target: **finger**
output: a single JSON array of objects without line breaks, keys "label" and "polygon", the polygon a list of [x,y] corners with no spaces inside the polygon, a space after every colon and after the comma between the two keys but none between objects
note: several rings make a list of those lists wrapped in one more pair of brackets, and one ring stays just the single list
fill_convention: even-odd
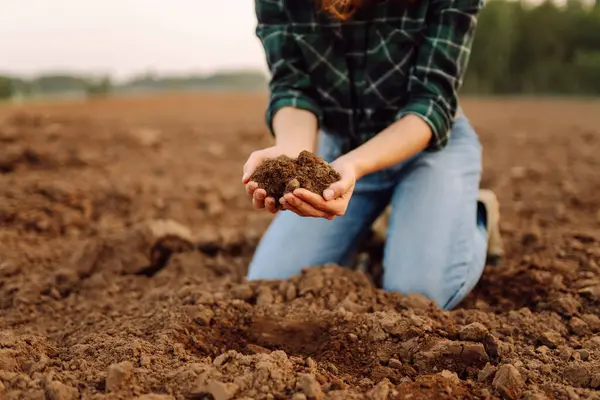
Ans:
[{"label": "finger", "polygon": [[[242,181],[243,184],[247,184],[249,181],[251,177],[252,172],[247,173],[246,170],[246,166],[244,166],[244,170],[243,174]],[[252,171],[254,170],[253,168]]]},{"label": "finger", "polygon": [[[303,214],[300,210],[293,206],[288,202],[283,199],[281,200],[282,208],[285,210],[287,210],[296,214],[302,217],[307,217],[307,216]],[[336,216],[331,214],[326,214],[323,218],[327,219],[328,220],[332,220],[337,217]]]},{"label": "finger", "polygon": [[293,191],[293,195],[308,203],[314,207],[322,210],[322,207],[326,207],[327,202],[325,200],[322,196],[318,194],[302,188],[300,188]]},{"label": "finger", "polygon": [[278,210],[276,202],[274,198],[272,197],[268,197],[265,201],[265,206],[269,212],[273,213],[273,214],[278,212]]},{"label": "finger", "polygon": [[254,191],[253,196],[255,199],[263,201],[267,198],[267,194],[265,190],[263,189],[258,188]]},{"label": "finger", "polygon": [[265,204],[264,200],[257,199],[256,197],[253,197],[252,200],[254,208],[259,209],[257,210],[263,209],[265,208]]},{"label": "finger", "polygon": [[243,167],[243,174],[242,181],[244,184],[248,183],[252,174],[255,170],[261,163],[263,159],[261,152],[253,152],[249,157],[247,161]]},{"label": "finger", "polygon": [[263,189],[256,189],[253,194],[253,204],[255,208],[260,209],[264,209],[265,207],[265,202],[266,196],[267,198],[266,191]]},{"label": "finger", "polygon": [[350,188],[352,184],[352,180],[342,178],[341,180],[330,185],[330,187],[324,191],[323,196],[328,201],[336,199],[340,197],[347,192]]},{"label": "finger", "polygon": [[258,187],[258,183],[254,182],[251,181],[247,183],[245,187],[248,195],[253,196],[253,195],[255,191]]},{"label": "finger", "polygon": [[315,208],[310,204],[304,201],[292,194],[286,194],[285,197],[286,202],[288,202],[306,216],[315,217],[322,217],[324,218],[330,214]]},{"label": "finger", "polygon": [[301,211],[296,208],[290,203],[285,200],[285,198],[281,198],[280,201],[280,203],[282,207],[282,209],[287,210],[296,214],[299,216],[303,217],[305,216]]},{"label": "finger", "polygon": [[305,189],[298,189],[294,191],[294,195],[299,198],[303,201],[309,204],[314,208],[318,210],[327,214],[340,216],[343,215],[343,211],[346,203],[344,199],[340,198],[334,200],[328,201],[325,200],[320,196],[315,193],[309,191]]}]

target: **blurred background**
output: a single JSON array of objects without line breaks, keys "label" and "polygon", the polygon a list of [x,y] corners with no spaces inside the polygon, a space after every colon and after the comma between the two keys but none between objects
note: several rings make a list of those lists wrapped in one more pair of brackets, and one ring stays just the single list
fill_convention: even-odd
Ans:
[{"label": "blurred background", "polygon": [[[255,19],[253,2],[232,0],[208,1],[179,0],[168,6],[160,0],[107,0],[100,2],[25,0],[13,3],[0,16],[0,99],[19,101],[47,97],[78,97],[92,95],[156,91],[233,89],[254,91],[266,89],[267,76],[262,49],[254,34]],[[469,69],[463,89],[464,93],[493,94],[552,94],[587,95],[600,94],[600,4],[597,0],[535,1],[490,0],[481,16]]]},{"label": "blurred background", "polygon": [[0,48],[3,54],[0,64],[0,98],[24,99],[51,96],[78,96],[110,92],[115,94],[145,91],[210,89],[219,88],[255,89],[265,86],[265,69],[261,47],[254,35],[255,16],[253,2],[230,0],[208,1],[177,0],[168,6],[161,0],[117,0],[95,1],[60,0],[50,2],[42,0],[27,0],[13,3],[0,17]]}]

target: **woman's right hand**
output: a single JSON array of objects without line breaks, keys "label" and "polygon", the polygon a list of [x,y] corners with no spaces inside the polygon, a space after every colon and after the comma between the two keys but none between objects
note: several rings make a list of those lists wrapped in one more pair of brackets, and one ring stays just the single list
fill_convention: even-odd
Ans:
[{"label": "woman's right hand", "polygon": [[268,158],[275,158],[281,155],[287,155],[291,157],[297,157],[299,154],[291,154],[283,150],[281,147],[274,146],[265,149],[254,151],[249,157],[243,168],[243,172],[242,183],[245,184],[247,193],[252,197],[253,206],[257,209],[266,209],[273,214],[277,213],[278,209],[277,205],[279,200],[272,197],[267,197],[266,190],[258,188],[258,184],[256,182],[250,181],[250,177],[258,167]]}]

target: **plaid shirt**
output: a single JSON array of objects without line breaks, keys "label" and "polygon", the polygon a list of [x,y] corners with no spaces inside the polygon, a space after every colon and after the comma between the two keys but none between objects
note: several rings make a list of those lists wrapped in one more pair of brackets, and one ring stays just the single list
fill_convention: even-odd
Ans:
[{"label": "plaid shirt", "polygon": [[266,114],[266,121],[273,134],[272,117],[282,107],[291,106],[310,111],[317,116],[321,129],[332,134],[343,135],[348,138],[348,151],[369,139],[406,114],[416,114],[425,120],[432,129],[433,135],[427,150],[434,151],[443,148],[448,142],[453,120],[458,107],[457,93],[467,66],[479,11],[482,9],[484,0],[416,0],[413,5],[404,7],[396,1],[379,1],[358,13],[350,21],[338,21],[317,10],[314,0],[254,0],[258,22],[256,33],[263,45],[271,74],[270,87],[270,99]]}]

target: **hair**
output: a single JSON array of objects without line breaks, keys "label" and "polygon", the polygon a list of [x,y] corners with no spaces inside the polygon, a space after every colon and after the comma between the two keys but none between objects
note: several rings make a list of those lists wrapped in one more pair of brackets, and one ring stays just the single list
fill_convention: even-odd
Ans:
[{"label": "hair", "polygon": [[318,5],[321,9],[335,18],[342,20],[347,20],[351,18],[356,12],[366,4],[372,0],[316,0]]}]

